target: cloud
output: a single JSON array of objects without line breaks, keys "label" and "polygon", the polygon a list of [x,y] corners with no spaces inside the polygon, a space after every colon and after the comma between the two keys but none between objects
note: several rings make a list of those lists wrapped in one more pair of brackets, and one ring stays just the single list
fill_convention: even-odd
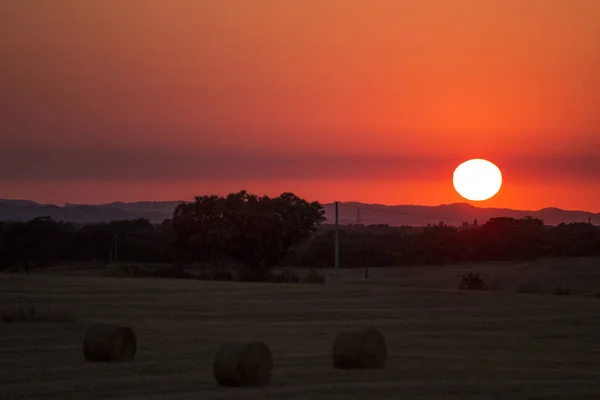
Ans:
[{"label": "cloud", "polygon": [[[424,180],[444,180],[451,176],[453,170],[464,158],[453,155],[418,154],[378,155],[319,154],[245,153],[229,150],[195,150],[122,149],[90,151],[56,150],[0,149],[0,181],[106,181],[123,182],[132,181],[247,180],[313,179],[320,180]],[[551,182],[555,181],[600,182],[600,156],[589,155],[534,156],[501,156],[491,159],[499,165],[505,177],[522,181]]]}]

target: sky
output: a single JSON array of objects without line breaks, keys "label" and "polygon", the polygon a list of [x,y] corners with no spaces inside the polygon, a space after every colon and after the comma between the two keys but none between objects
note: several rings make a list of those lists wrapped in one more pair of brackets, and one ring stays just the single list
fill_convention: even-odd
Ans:
[{"label": "sky", "polygon": [[310,200],[433,205],[465,201],[452,188],[452,172],[461,162],[471,158],[487,158],[503,170],[504,185],[496,197],[475,205],[524,209],[555,207],[600,212],[600,51],[595,40],[600,36],[600,0],[173,0],[0,0],[0,198],[23,198],[54,204],[149,200],[190,200],[196,195],[247,190],[254,193],[275,195],[290,191]]}]

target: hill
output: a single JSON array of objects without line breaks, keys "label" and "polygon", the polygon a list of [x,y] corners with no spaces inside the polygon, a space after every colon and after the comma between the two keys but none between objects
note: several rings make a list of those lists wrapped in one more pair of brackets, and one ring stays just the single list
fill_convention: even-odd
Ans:
[{"label": "hill", "polygon": [[[366,225],[383,224],[394,226],[422,226],[430,223],[436,224],[442,221],[449,225],[459,225],[466,221],[471,223],[475,219],[482,223],[493,217],[507,217],[520,218],[530,216],[542,219],[548,225],[557,225],[563,222],[588,222],[590,218],[594,224],[600,221],[600,213],[596,213],[548,208],[535,211],[531,210],[517,210],[501,208],[482,208],[463,203],[459,203],[435,206],[403,205],[389,206],[377,204],[366,204],[358,202],[346,202],[339,205],[339,220],[342,225],[361,223]],[[49,216],[56,220],[83,223],[100,222],[121,219],[145,218],[155,223],[161,222],[165,219],[170,218],[174,209],[181,201],[167,201],[157,202],[149,201],[125,203],[119,202],[95,205],[81,204],[68,204],[61,206],[50,204],[42,204],[28,200],[14,200],[0,199],[0,220],[26,221],[38,217]],[[328,220],[334,222],[334,204],[323,204]]]},{"label": "hill", "polygon": [[145,218],[153,222],[157,223],[171,217],[174,209],[182,201],[153,202],[149,201],[128,203],[118,202],[97,205],[77,204],[67,204],[63,206],[48,204],[41,204],[26,200],[0,200],[0,220],[26,221],[38,217],[49,216],[56,220],[83,223],[103,222],[112,220]]},{"label": "hill", "polygon": [[[547,225],[557,225],[561,223],[582,222],[600,222],[600,213],[564,210],[557,208],[546,208],[539,210],[518,210],[503,208],[483,208],[464,203],[459,203],[435,206],[404,205],[390,206],[375,204],[367,204],[355,202],[340,203],[339,210],[339,220],[342,225],[361,223],[366,225],[385,224],[393,226],[421,226],[429,224],[437,224],[441,221],[448,225],[458,226],[465,222],[471,223],[476,219],[479,223],[483,223],[491,218],[502,217],[522,218],[529,216],[541,219]],[[329,220],[333,221],[335,213],[333,204],[324,205]]]}]

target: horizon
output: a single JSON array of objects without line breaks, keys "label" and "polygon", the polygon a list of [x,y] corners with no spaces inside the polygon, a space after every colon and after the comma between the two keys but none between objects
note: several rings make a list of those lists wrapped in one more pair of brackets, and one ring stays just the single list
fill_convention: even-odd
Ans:
[{"label": "horizon", "polygon": [[[549,206],[536,209],[525,209],[505,207],[495,207],[472,204],[473,202],[466,201],[461,201],[450,203],[443,203],[431,205],[415,204],[391,204],[363,202],[354,200],[347,200],[343,201],[337,201],[341,204],[357,204],[367,206],[396,207],[433,207],[456,206],[467,206],[480,209],[501,210],[506,209],[506,210],[526,212],[529,211],[534,212],[538,212],[546,210],[555,210],[569,212],[580,212],[592,214],[600,214],[600,211],[577,209],[572,209]],[[105,206],[115,204],[157,203],[169,203],[190,202],[194,199],[182,200],[157,200],[117,201],[90,203],[77,203],[69,202],[61,203],[41,202],[34,199],[12,198],[1,197],[0,201],[19,202],[33,202],[41,206],[55,206],[59,207],[74,206]],[[335,201],[327,202],[321,202],[317,200],[306,199],[309,201],[317,201],[323,206],[335,205]],[[260,196],[262,194],[252,193]]]},{"label": "horizon", "polygon": [[3,133],[0,137],[0,197],[32,199],[44,203],[108,203],[114,201],[189,199],[199,193],[227,194],[245,186],[249,192],[275,195],[289,190],[304,198],[327,203],[346,199],[388,205],[418,204],[426,206],[466,202],[453,187],[453,169],[468,159],[483,158],[499,166],[503,179],[501,190],[487,201],[466,203],[480,207],[538,210],[545,208],[600,211],[600,63],[595,38],[600,36],[599,0],[506,0],[501,2],[476,0],[425,0],[410,3],[387,0],[325,0],[315,3],[261,0],[251,7],[243,1],[142,1],[86,3],[64,0],[28,6],[24,1],[8,1],[1,6],[6,22],[0,40],[0,51],[6,58],[0,78]]}]

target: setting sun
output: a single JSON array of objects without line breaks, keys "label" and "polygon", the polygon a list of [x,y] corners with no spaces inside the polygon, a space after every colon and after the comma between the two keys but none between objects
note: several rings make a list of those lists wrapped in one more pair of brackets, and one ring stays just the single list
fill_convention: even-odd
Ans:
[{"label": "setting sun", "polygon": [[500,169],[494,164],[486,160],[480,159],[471,159],[459,165],[455,170],[453,176],[453,181],[454,187],[459,194],[467,200],[476,201],[481,201],[489,199],[498,193],[502,184],[502,175]]}]

